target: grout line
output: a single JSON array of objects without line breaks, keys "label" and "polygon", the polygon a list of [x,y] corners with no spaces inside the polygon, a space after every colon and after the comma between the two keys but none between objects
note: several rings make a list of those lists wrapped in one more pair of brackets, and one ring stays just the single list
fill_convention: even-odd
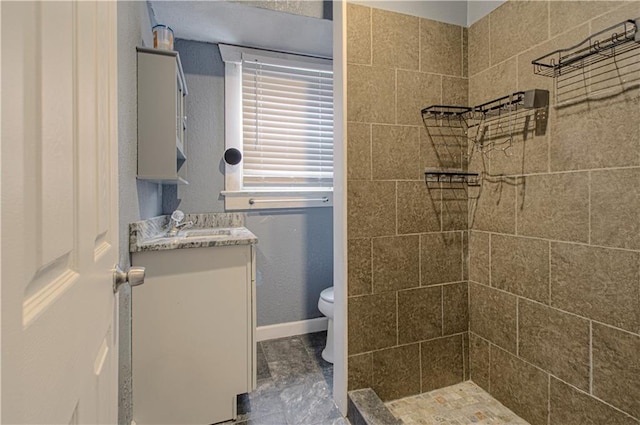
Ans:
[{"label": "grout line", "polygon": [[593,395],[593,321],[590,321],[589,324],[589,394]]},{"label": "grout line", "polygon": [[492,385],[491,380],[492,360],[492,345],[494,345],[490,342],[492,341],[486,340],[489,344],[488,348],[489,354],[489,363],[487,372],[488,378],[488,383],[489,391],[491,394],[491,389]]},{"label": "grout line", "polygon": [[369,151],[370,155],[369,162],[369,181],[373,181],[373,124],[369,122]]},{"label": "grout line", "polygon": [[422,249],[422,237],[418,235],[418,244],[419,242],[418,251],[418,266],[419,276],[418,287],[422,287],[422,254],[423,256]]},{"label": "grout line", "polygon": [[488,263],[489,268],[488,273],[489,274],[488,279],[489,280],[488,285],[493,288],[492,281],[492,246],[493,240],[492,233],[489,233],[488,240]]},{"label": "grout line", "polygon": [[418,344],[419,354],[419,374],[420,390],[421,394],[423,392],[423,388],[422,371],[422,344],[420,343]]},{"label": "grout line", "polygon": [[441,286],[441,336],[444,336],[444,286]]},{"label": "grout line", "polygon": [[395,297],[396,317],[396,346],[400,345],[399,344],[399,292],[395,291]]},{"label": "grout line", "polygon": [[[487,15],[488,23],[488,50],[489,66],[487,70],[491,68],[493,66],[492,59],[491,48],[492,44],[491,27],[492,14],[491,13]],[[477,73],[476,74],[476,75],[480,73],[481,72],[486,71],[484,70]]]},{"label": "grout line", "polygon": [[549,0],[547,3],[547,39],[544,41],[547,42],[552,39],[551,34],[551,12],[550,1],[552,0]]},{"label": "grout line", "polygon": [[369,246],[370,266],[370,277],[371,275],[370,284],[370,294],[374,294],[374,269],[373,265],[374,261],[373,254],[373,241],[372,237],[369,241]]},{"label": "grout line", "polygon": [[369,34],[370,54],[370,63],[372,67],[373,65],[373,8],[369,8]]},{"label": "grout line", "polygon": [[398,186],[398,181],[396,181],[394,186],[395,194],[395,232],[394,236],[398,236],[399,235],[398,228]]},{"label": "grout line", "polygon": [[519,351],[519,327],[520,323],[519,306],[521,297],[517,297],[516,304],[516,356],[520,358]]},{"label": "grout line", "polygon": [[548,305],[551,306],[552,302],[552,281],[551,277],[552,271],[552,253],[551,255],[552,247],[552,243],[550,240],[548,243],[548,271],[549,269],[548,278]]},{"label": "grout line", "polygon": [[550,372],[547,376],[548,377],[547,390],[547,424],[549,425],[553,425],[551,422],[551,376]]},{"label": "grout line", "polygon": [[637,423],[637,418],[615,406],[597,396],[590,394],[568,382],[567,382],[560,378],[554,375],[549,374],[556,380],[559,381],[572,388],[573,390],[581,393],[604,404],[613,409],[636,421]]},{"label": "grout line", "polygon": [[[562,240],[544,238],[535,236],[525,235],[516,235],[507,233],[503,233],[480,230],[473,229],[474,232],[488,233],[492,235],[496,235],[506,237],[517,238],[521,238],[548,242],[560,244],[575,245],[585,247],[605,249],[619,251],[638,253],[640,252],[640,250],[636,249],[623,248],[610,246],[589,244],[585,242],[581,242]],[[429,232],[432,233],[439,233],[437,232]]]},{"label": "grout line", "polygon": [[520,298],[532,303],[555,310],[557,312],[564,313],[571,316],[588,321],[592,321],[594,323],[598,325],[604,326],[636,337],[640,335],[640,333],[617,327],[613,325],[588,317],[572,312],[550,305],[541,302],[530,298],[524,297],[518,295],[496,287],[491,287],[481,282],[471,281],[473,283],[484,287],[490,289],[497,291],[504,294]]},{"label": "grout line", "polygon": [[592,172],[590,171],[589,170],[587,179],[588,183],[588,244],[591,245],[592,237],[592,217],[591,213],[592,207],[592,202],[591,198],[592,192]]}]

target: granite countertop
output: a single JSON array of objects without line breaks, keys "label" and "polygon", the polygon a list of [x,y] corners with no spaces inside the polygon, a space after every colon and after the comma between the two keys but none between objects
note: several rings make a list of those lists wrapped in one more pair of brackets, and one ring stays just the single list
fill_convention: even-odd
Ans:
[{"label": "granite countertop", "polygon": [[167,238],[166,233],[169,222],[169,216],[167,215],[130,223],[129,228],[130,241],[129,242],[130,252],[154,251],[191,248],[257,244],[258,238],[244,226],[244,215],[237,213],[205,213],[203,214],[185,214],[184,222],[193,221],[193,226],[188,229],[182,230],[175,236]]}]

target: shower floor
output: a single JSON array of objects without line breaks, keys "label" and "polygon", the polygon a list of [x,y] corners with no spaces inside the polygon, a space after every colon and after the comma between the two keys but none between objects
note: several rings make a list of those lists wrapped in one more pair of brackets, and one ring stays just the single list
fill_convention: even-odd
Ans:
[{"label": "shower floor", "polygon": [[401,419],[405,425],[460,425],[479,424],[530,425],[526,421],[520,418],[481,388],[472,382],[468,381],[462,383],[414,396],[392,401],[385,404],[397,418]]}]

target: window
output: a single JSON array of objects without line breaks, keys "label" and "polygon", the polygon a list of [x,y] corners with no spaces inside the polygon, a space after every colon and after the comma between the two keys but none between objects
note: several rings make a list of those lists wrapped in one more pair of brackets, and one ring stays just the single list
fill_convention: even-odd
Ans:
[{"label": "window", "polygon": [[248,209],[332,206],[333,167],[333,76],[331,60],[258,50],[233,46],[219,45],[225,65],[225,149],[235,148],[242,152],[242,161],[236,165],[225,164],[225,205],[228,210]]}]

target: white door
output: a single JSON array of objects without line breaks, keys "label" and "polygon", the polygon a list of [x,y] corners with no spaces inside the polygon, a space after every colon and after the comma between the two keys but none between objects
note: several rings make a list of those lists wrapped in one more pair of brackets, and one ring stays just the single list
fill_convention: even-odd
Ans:
[{"label": "white door", "polygon": [[117,422],[117,360],[115,302],[111,281],[118,249],[117,178],[117,125],[116,2],[5,2],[1,4],[2,106],[1,182],[2,186],[2,290],[1,294],[2,356],[2,388],[1,419],[3,424],[88,424]]}]

